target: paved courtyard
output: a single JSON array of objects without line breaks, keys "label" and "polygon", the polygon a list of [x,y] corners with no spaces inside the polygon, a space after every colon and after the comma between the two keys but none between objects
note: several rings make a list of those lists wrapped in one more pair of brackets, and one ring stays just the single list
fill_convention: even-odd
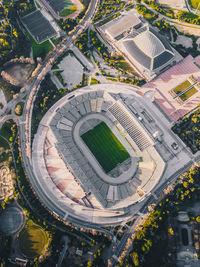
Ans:
[{"label": "paved courtyard", "polygon": [[64,70],[61,75],[62,75],[63,78],[65,83],[67,84],[67,88],[70,89],[74,88],[74,86],[80,83],[81,83],[82,80],[83,70],[84,69],[82,65],[76,58],[76,57],[70,54],[64,58],[59,65],[59,68]]},{"label": "paved courtyard", "polygon": [[158,0],[157,2],[160,4],[168,6],[172,8],[183,9],[181,8],[186,8],[185,1],[186,0]]},{"label": "paved courtyard", "polygon": [[151,92],[154,93],[154,98],[156,102],[162,109],[172,121],[177,121],[181,117],[188,113],[198,105],[200,101],[200,90],[188,99],[182,103],[178,102],[176,98],[171,95],[169,91],[185,81],[187,79],[190,77],[194,77],[198,84],[200,77],[200,56],[194,58],[190,55],[178,64],[169,69],[153,80],[144,85],[141,90],[140,94],[144,94],[149,91],[153,91]]},{"label": "paved courtyard", "polygon": [[1,88],[0,90],[0,102],[4,105],[6,105],[7,104],[5,96]]}]

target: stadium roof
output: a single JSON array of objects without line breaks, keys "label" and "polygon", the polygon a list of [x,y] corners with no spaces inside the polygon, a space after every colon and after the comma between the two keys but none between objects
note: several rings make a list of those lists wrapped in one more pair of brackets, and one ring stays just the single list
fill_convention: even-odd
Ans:
[{"label": "stadium roof", "polygon": [[137,46],[140,47],[140,51],[141,50],[147,55],[150,57],[154,57],[159,54],[164,50],[164,47],[161,41],[150,31],[147,31],[140,34],[134,38],[134,41]]},{"label": "stadium roof", "polygon": [[131,58],[147,69],[151,70],[155,70],[161,67],[171,60],[174,56],[172,49],[165,39],[161,37],[152,29],[145,26],[146,30],[137,34],[128,36],[128,37],[123,40],[123,45],[125,49],[128,53]]},{"label": "stadium roof", "polygon": [[133,11],[128,14],[129,15],[121,16],[118,20],[114,20],[114,25],[112,21],[111,25],[106,29],[107,34],[108,34],[113,38],[115,38],[121,34],[125,31],[131,28],[140,24],[141,22],[141,20],[136,16],[134,11]]}]

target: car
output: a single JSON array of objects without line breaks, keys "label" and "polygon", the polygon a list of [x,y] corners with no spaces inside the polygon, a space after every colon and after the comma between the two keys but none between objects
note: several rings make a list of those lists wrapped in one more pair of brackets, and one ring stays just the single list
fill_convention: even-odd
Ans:
[{"label": "car", "polygon": [[171,147],[175,150],[179,149],[178,148],[178,144],[174,142],[175,143],[172,143]]}]

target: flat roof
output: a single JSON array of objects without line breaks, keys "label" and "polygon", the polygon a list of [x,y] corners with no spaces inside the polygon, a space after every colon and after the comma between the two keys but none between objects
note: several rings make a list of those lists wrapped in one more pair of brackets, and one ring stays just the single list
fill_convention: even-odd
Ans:
[{"label": "flat roof", "polygon": [[36,10],[23,17],[22,20],[23,23],[26,27],[29,32],[33,37],[37,43],[41,43],[46,40],[56,35],[57,34],[55,30],[47,19],[43,15],[41,11],[40,10]]},{"label": "flat roof", "polygon": [[115,20],[112,21],[112,23],[108,23],[111,25],[106,28],[106,32],[112,37],[114,38],[118,36],[124,32],[125,31],[141,23],[141,20],[136,16],[135,11],[132,11],[127,14],[121,16]]}]

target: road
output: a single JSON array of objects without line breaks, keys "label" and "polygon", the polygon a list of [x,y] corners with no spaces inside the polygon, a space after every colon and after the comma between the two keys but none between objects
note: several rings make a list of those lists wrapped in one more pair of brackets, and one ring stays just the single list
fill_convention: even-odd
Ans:
[{"label": "road", "polygon": [[118,262],[118,259],[122,253],[126,245],[128,238],[130,238],[133,233],[134,232],[136,227],[137,227],[139,222],[141,219],[139,215],[135,215],[134,217],[135,219],[129,227],[129,229],[124,234],[117,247],[116,250],[113,251],[113,254],[111,260],[114,267]]},{"label": "road", "polygon": [[60,256],[57,264],[56,267],[61,267],[64,257],[68,248],[68,243],[69,239],[68,236],[64,236],[63,238],[64,244],[64,246],[60,254]]}]

